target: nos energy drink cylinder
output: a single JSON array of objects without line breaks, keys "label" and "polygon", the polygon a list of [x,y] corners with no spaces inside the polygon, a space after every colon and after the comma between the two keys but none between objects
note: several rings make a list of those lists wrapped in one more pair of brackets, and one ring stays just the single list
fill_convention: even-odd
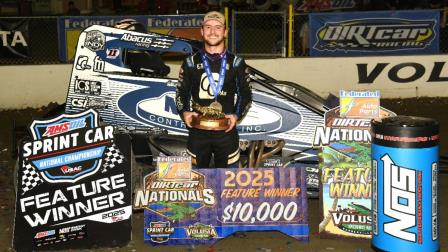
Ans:
[{"label": "nos energy drink cylinder", "polygon": [[396,116],[372,122],[372,234],[372,247],[378,251],[428,252],[439,251],[440,247],[439,239],[438,208],[438,201],[439,123],[433,119],[407,116]]}]

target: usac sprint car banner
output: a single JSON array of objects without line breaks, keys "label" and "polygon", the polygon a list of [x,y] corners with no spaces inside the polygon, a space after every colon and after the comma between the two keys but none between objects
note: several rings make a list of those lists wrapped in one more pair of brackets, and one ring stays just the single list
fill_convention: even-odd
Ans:
[{"label": "usac sprint car banner", "polygon": [[360,12],[318,13],[313,13],[309,14],[310,30],[309,38],[310,52],[310,56],[341,56],[399,54],[403,55],[414,54],[435,54],[439,52],[439,10],[421,10],[419,11],[402,11]]},{"label": "usac sprint car banner", "polygon": [[30,43],[29,32],[29,27],[27,19],[0,19],[0,58],[28,58],[31,56],[29,44]]},{"label": "usac sprint car banner", "polygon": [[21,143],[17,184],[16,210],[14,227],[13,246],[18,251],[26,251],[60,249],[72,249],[108,246],[125,246],[131,238],[131,220],[132,206],[131,197],[130,140],[128,135],[115,135],[113,126],[99,126],[99,115],[92,109],[78,114],[62,115],[53,119],[33,122],[30,128],[33,140]]},{"label": "usac sprint car banner", "polygon": [[[371,139],[370,130],[370,123],[372,116],[364,117],[346,117],[346,108],[341,106],[328,111],[325,115],[325,125],[317,128],[315,134],[314,147],[321,147],[319,165],[321,172],[320,205],[322,220],[319,225],[319,233],[321,237],[332,237],[358,239],[370,239],[372,234],[371,201],[372,192],[370,146]],[[394,116],[396,114],[381,107],[379,113],[380,117]],[[352,92],[372,97],[377,97],[377,92]],[[353,104],[352,108],[357,109],[357,104]],[[368,102],[362,105],[369,105]]]},{"label": "usac sprint car banner", "polygon": [[239,231],[259,231],[276,230],[300,240],[308,240],[309,232],[307,221],[307,211],[305,170],[297,167],[285,167],[285,168],[201,169],[186,171],[177,169],[178,179],[167,178],[168,171],[164,172],[155,171],[144,178],[145,190],[138,192],[135,198],[134,207],[144,207],[144,227],[143,231],[145,243],[152,246],[164,245],[211,244],[232,234]]},{"label": "usac sprint car banner", "polygon": [[153,32],[170,35],[183,38],[201,40],[200,28],[202,24],[203,15],[167,15],[163,16],[157,15],[153,15],[149,16],[102,16],[94,17],[90,16],[76,17],[62,17],[58,18],[59,55],[60,61],[67,62],[73,61],[79,36],[83,30],[92,25],[102,25],[112,27],[119,21],[125,19],[133,19],[142,24],[146,28],[148,32]]}]

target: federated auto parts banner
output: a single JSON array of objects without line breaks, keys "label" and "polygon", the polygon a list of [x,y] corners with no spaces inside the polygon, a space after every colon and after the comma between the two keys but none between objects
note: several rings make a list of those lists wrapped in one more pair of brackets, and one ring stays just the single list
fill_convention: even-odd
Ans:
[{"label": "federated auto parts banner", "polygon": [[30,127],[33,138],[21,144],[17,182],[16,212],[14,226],[14,248],[18,251],[28,251],[57,249],[61,250],[110,246],[125,246],[131,239],[131,187],[130,142],[129,136],[113,134],[114,128],[109,125],[100,126],[98,114],[93,110],[88,110],[78,114],[62,115],[51,120],[34,121]]},{"label": "federated auto parts banner", "polygon": [[134,207],[144,207],[144,239],[146,244],[154,245],[210,244],[239,231],[253,231],[276,230],[300,240],[307,240],[309,235],[307,220],[306,182],[305,170],[297,167],[279,168],[212,169],[191,170],[191,174],[183,174],[184,179],[167,180],[160,172],[154,172],[145,177],[145,191],[138,193],[135,200]]},{"label": "federated auto parts banner", "polygon": [[170,16],[109,16],[89,17],[85,16],[81,17],[62,17],[58,18],[59,53],[60,61],[67,62],[73,61],[78,40],[81,31],[92,25],[114,26],[119,21],[125,19],[133,19],[142,24],[149,32],[153,32],[191,39],[201,39],[200,28],[202,24],[203,15],[177,15],[173,16],[169,15]]},{"label": "federated auto parts banner", "polygon": [[30,42],[29,33],[29,29],[28,20],[24,19],[0,19],[0,58],[28,58],[31,56],[29,44]]},{"label": "federated auto parts banner", "polygon": [[310,56],[341,56],[399,54],[434,54],[439,52],[439,10],[426,10],[424,11],[405,11],[363,12],[317,13],[310,14]]}]

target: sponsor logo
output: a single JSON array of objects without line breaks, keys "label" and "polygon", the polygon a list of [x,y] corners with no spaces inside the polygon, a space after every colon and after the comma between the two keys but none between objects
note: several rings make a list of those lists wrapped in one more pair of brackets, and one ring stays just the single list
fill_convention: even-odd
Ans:
[{"label": "sponsor logo", "polygon": [[66,122],[47,126],[46,130],[43,136],[48,137],[54,136],[60,134],[66,133],[77,129],[84,128],[86,125],[85,119],[83,118],[78,120],[73,120],[69,122]]},{"label": "sponsor logo", "polygon": [[107,48],[106,51],[106,58],[111,59],[116,59],[120,54],[120,50],[116,48]]},{"label": "sponsor logo", "polygon": [[71,102],[71,106],[81,108],[86,108],[103,109],[107,108],[107,102],[101,99],[97,98],[93,98],[89,97],[90,98],[72,98]]},{"label": "sponsor logo", "polygon": [[87,104],[88,100],[84,98],[72,98],[71,102],[71,106],[81,108],[86,108],[87,106]]},{"label": "sponsor logo", "polygon": [[[2,41],[2,46],[5,47],[10,47],[8,46],[15,47],[16,45],[20,45],[26,47],[28,46],[28,44],[26,40],[21,31],[4,31],[0,30],[0,37]],[[8,42],[11,41],[10,43]]]},{"label": "sponsor logo", "polygon": [[[213,91],[210,85],[209,80],[206,73],[203,73],[201,77],[201,79],[199,91],[199,98],[202,99],[214,99],[214,96]],[[212,73],[215,84],[216,86],[218,83],[219,77],[219,73]],[[219,92],[219,96],[226,96],[227,94],[227,92],[222,90]]]},{"label": "sponsor logo", "polygon": [[194,225],[190,225],[184,229],[188,237],[192,239],[201,239],[199,240],[211,239],[215,238],[218,236],[216,231],[214,227],[211,225],[207,225],[200,223],[195,223]]},{"label": "sponsor logo", "polygon": [[202,26],[203,17],[202,15],[200,16],[187,17],[185,16],[181,18],[163,17],[159,17],[153,16],[148,18],[147,26],[150,27],[154,28],[161,27],[166,28],[187,27],[196,27],[198,28]]},{"label": "sponsor logo", "polygon": [[77,77],[75,77],[75,81],[74,90],[76,93],[86,94],[95,95],[101,95],[101,83],[100,81],[96,81],[90,80],[80,79]]},{"label": "sponsor logo", "polygon": [[[417,171],[406,167],[397,166],[388,154],[385,154],[381,159],[383,163],[384,177],[383,183],[384,195],[383,202],[384,214],[393,220],[383,224],[384,232],[397,238],[411,242],[417,242],[417,235],[412,228],[416,227],[417,213],[416,195],[417,191]],[[419,215],[419,220],[422,218]]]},{"label": "sponsor logo", "polygon": [[105,43],[106,41],[105,36],[102,32],[95,30],[91,31],[87,31],[85,39],[84,44],[85,47],[94,52],[99,51],[104,49]]},{"label": "sponsor logo", "polygon": [[117,210],[102,214],[101,217],[103,220],[106,219],[110,219],[112,223],[113,222],[117,222],[123,220],[126,213],[125,209],[120,209],[118,210]]},{"label": "sponsor logo", "polygon": [[121,39],[122,41],[131,42],[135,43],[136,46],[141,47],[149,48],[150,47],[164,48],[165,49],[170,48],[174,41],[169,39],[162,38],[155,36],[151,36],[135,35],[128,33],[126,33],[122,35]]},{"label": "sponsor logo", "polygon": [[159,177],[159,171],[152,172],[145,177],[144,180],[146,187],[144,191],[138,191],[135,197],[134,207],[139,208],[143,207],[152,212],[174,221],[178,221],[190,218],[196,215],[197,211],[204,207],[213,207],[216,202],[215,194],[213,189],[207,187],[205,176],[199,172],[191,170],[190,179],[185,179],[167,180]]},{"label": "sponsor logo", "polygon": [[[32,132],[34,141],[23,144],[23,157],[33,166],[48,183],[75,182],[81,179],[95,174],[102,164],[102,158],[106,147],[113,138],[113,126],[98,127],[98,115],[94,110],[89,110],[79,114],[69,115],[64,114],[54,119],[42,121],[34,121],[30,127]],[[81,144],[83,148],[77,149]],[[88,145],[93,145],[87,149]]]},{"label": "sponsor logo", "polygon": [[[399,83],[411,83],[420,79],[427,73],[425,72],[430,72],[428,79],[425,79],[425,82],[432,83],[437,83],[444,82],[448,81],[448,77],[444,76],[444,72],[447,70],[445,66],[446,62],[442,61],[443,62],[431,62],[427,64],[422,64],[418,62],[405,62],[394,65],[390,65],[390,63],[378,63],[374,65],[369,65],[365,63],[361,63],[356,65],[358,74],[358,84],[373,84],[380,75],[384,73],[385,76],[386,72],[388,80]],[[408,74],[404,74],[405,71]]]},{"label": "sponsor logo", "polygon": [[103,60],[98,56],[97,55],[94,59],[93,67],[93,71],[96,72],[104,72],[105,66],[105,61]]},{"label": "sponsor logo", "polygon": [[[68,227],[60,228],[58,232],[60,235],[63,234],[74,232],[78,232],[83,230],[85,226],[85,223],[84,225],[80,225]],[[80,233],[82,233],[81,231]]]},{"label": "sponsor logo", "polygon": [[164,222],[160,221],[158,222],[151,222],[149,226],[150,227],[146,229],[146,234],[150,236],[150,240],[153,242],[158,243],[163,243],[168,241],[170,237],[174,232],[174,228],[170,226],[170,222]]},{"label": "sponsor logo", "polygon": [[134,42],[136,46],[143,47],[151,47],[151,42],[152,42],[154,38],[152,37],[143,36],[139,35],[133,35],[129,33],[125,33],[121,38],[122,41],[130,42]]},{"label": "sponsor logo", "polygon": [[428,46],[436,36],[434,20],[408,20],[393,18],[379,18],[377,19],[367,19],[347,20],[340,22],[331,22],[327,23],[316,32],[317,42],[313,47],[317,50],[323,51],[326,50],[333,51],[337,50],[350,51],[391,51],[407,49],[422,49]]},{"label": "sponsor logo", "polygon": [[329,211],[331,215],[334,225],[344,231],[355,234],[370,235],[372,230],[371,225],[372,222],[370,213],[370,209],[358,204],[350,203],[348,208],[343,209],[339,205],[336,211]]},{"label": "sponsor logo", "polygon": [[[155,84],[149,83],[150,93],[147,87],[145,88],[129,92],[120,97],[118,101],[118,106],[121,111],[128,116],[136,120],[151,126],[161,128],[180,133],[186,134],[188,131],[183,122],[178,115],[175,100],[175,91],[173,87],[162,86],[159,82]],[[241,137],[248,139],[252,136],[259,139],[259,134],[267,135],[282,132],[282,133],[290,131],[301,126],[302,120],[302,113],[293,104],[271,95],[261,93],[255,91],[253,94],[253,102],[248,114],[244,119],[237,127]]]},{"label": "sponsor logo", "polygon": [[61,167],[61,172],[62,170],[63,174],[70,174],[77,173],[82,171],[82,166],[71,167],[67,165],[65,165]]},{"label": "sponsor logo", "polygon": [[91,69],[91,67],[88,63],[88,56],[84,56],[83,55],[79,56],[76,62],[75,67],[76,70],[82,70],[80,71],[87,70]]},{"label": "sponsor logo", "polygon": [[331,123],[331,127],[326,127],[322,126],[316,127],[316,129],[314,137],[313,146],[329,145],[330,143],[340,141],[371,142],[370,125],[370,119],[360,119],[334,118]]},{"label": "sponsor logo", "polygon": [[53,235],[55,235],[56,231],[55,233],[55,230],[47,230],[49,231],[45,231],[36,233],[37,234],[33,237],[36,239],[37,239],[50,236]]}]

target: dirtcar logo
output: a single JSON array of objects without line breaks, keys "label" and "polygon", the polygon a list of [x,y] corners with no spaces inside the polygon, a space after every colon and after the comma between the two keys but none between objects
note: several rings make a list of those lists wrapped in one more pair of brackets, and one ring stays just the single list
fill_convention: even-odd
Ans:
[{"label": "dirtcar logo", "polygon": [[370,125],[370,119],[357,119],[335,118],[332,122],[330,127],[326,127],[320,126],[316,127],[313,144],[316,147],[324,145],[328,145],[333,142],[342,141],[370,142],[371,142]]},{"label": "dirtcar logo", "polygon": [[334,50],[353,51],[390,51],[408,49],[421,49],[427,47],[435,37],[436,33],[434,29],[436,20],[411,20],[387,18],[381,19],[346,20],[348,21],[326,23],[324,27],[320,28],[317,33],[317,41],[313,48],[321,51],[325,50],[336,51]]},{"label": "dirtcar logo", "polygon": [[144,178],[145,190],[143,191],[138,191],[135,197],[134,208],[141,208],[143,207],[152,212],[159,215],[174,221],[178,221],[191,218],[196,215],[196,212],[203,207],[213,207],[216,202],[215,192],[211,188],[207,188],[207,186],[204,175],[195,171],[191,171],[191,179],[187,180],[164,181],[159,178],[158,170],[149,174]]},{"label": "dirtcar logo", "polygon": [[47,126],[46,130],[43,136],[48,137],[49,137],[64,133],[78,129],[83,128],[86,126],[85,119],[83,118],[81,119],[62,123],[54,125]]},{"label": "dirtcar logo", "polygon": [[415,170],[403,167],[397,166],[388,154],[387,154],[380,159],[383,161],[384,173],[384,214],[395,220],[385,223],[384,224],[384,232],[398,238],[412,242],[416,242],[416,234],[408,229],[416,227],[416,180],[417,174]]}]

